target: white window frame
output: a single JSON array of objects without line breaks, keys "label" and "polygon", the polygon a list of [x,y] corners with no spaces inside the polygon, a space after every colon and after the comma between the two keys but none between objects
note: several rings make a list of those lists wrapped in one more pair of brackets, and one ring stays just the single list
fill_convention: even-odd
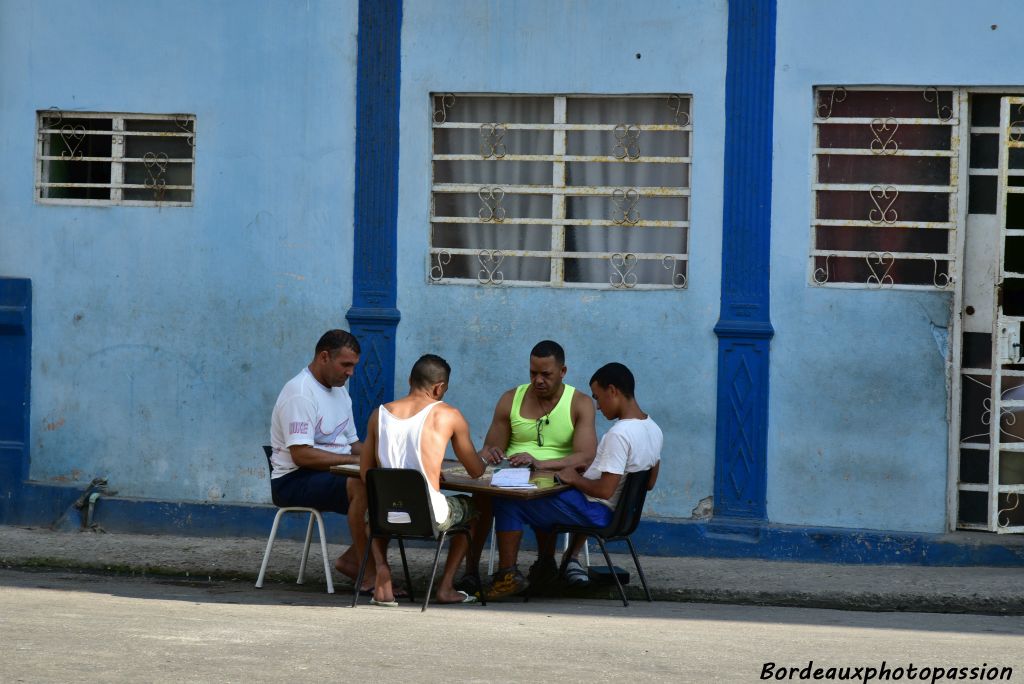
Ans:
[{"label": "white window frame", "polygon": [[[427,283],[495,286],[571,288],[613,290],[682,290],[688,287],[693,145],[692,94],[567,95],[561,94],[441,93],[431,93],[432,129],[500,127],[504,130],[552,131],[553,140],[552,154],[505,154],[499,155],[469,154],[439,154],[435,151],[433,129],[431,139],[430,242],[427,267]],[[575,98],[610,98],[617,99],[664,98],[669,108],[675,107],[677,124],[640,124],[634,126],[641,134],[645,131],[676,131],[689,133],[687,155],[675,157],[641,156],[639,161],[650,163],[677,163],[687,165],[687,185],[674,187],[604,187],[566,184],[566,162],[632,163],[629,155],[575,156],[566,154],[568,131],[607,131],[612,134],[620,124],[571,124],[566,120],[567,100]],[[434,196],[439,193],[479,193],[489,190],[478,183],[436,183],[434,177],[434,162],[482,161],[497,163],[504,161],[551,162],[553,170],[551,185],[506,185],[499,189],[505,194],[551,194],[552,208],[550,218],[510,218],[491,221],[504,224],[551,225],[551,247],[546,250],[514,250],[435,247],[433,241],[433,223],[487,224],[478,217],[439,217],[434,214]],[[623,224],[610,219],[571,219],[566,217],[566,196],[607,196],[611,201],[615,192],[637,191],[639,197],[687,197],[687,215],[680,220],[639,220],[629,226],[638,229],[680,228],[686,232],[686,253],[626,253],[565,251],[565,226],[619,226]],[[555,104],[552,123],[448,122],[446,114],[458,97],[517,98],[551,98]],[[550,259],[550,277],[543,281],[509,280],[500,275],[500,261],[506,257],[538,257]],[[608,283],[566,282],[564,276],[564,259],[606,259],[611,267]],[[670,284],[638,283],[632,269],[639,260],[655,260],[671,271]],[[482,267],[478,279],[445,276],[444,267],[455,254],[476,256]]]},{"label": "white window frame", "polygon": [[[182,207],[194,206],[196,116],[191,114],[167,114],[84,112],[52,109],[37,111],[37,142],[36,146],[34,194],[36,203],[51,205]],[[67,119],[108,119],[112,121],[111,130],[85,130],[84,135],[111,136],[111,156],[104,157],[76,157],[80,162],[110,163],[110,183],[54,183],[49,181],[49,161],[66,161],[69,155],[74,157],[74,137],[77,133],[72,127],[61,122]],[[130,136],[147,137],[172,137],[185,138],[189,144],[190,156],[186,158],[125,158],[125,138]],[[123,199],[123,190],[152,190],[163,177],[160,165],[188,163],[191,169],[192,185],[161,185],[163,191],[188,191],[189,201],[175,201]],[[53,198],[44,196],[47,187],[110,188],[110,199],[68,198]],[[129,184],[124,182],[124,165],[130,163],[144,163],[151,177],[143,184]],[[125,121],[160,121],[173,123],[177,131],[130,131],[125,125]],[[51,135],[62,136],[65,148],[59,152],[48,149]]]}]

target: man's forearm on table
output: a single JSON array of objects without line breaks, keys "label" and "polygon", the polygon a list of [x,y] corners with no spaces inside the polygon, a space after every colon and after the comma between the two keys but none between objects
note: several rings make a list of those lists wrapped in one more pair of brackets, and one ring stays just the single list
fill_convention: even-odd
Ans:
[{"label": "man's forearm on table", "polygon": [[351,454],[338,454],[314,447],[307,446],[297,453],[292,453],[292,460],[300,467],[314,469],[326,470],[335,465],[354,464],[358,465],[360,461],[359,456]]},{"label": "man's forearm on table", "polygon": [[534,469],[547,470],[560,470],[564,468],[579,468],[589,466],[593,459],[593,455],[577,452],[562,458],[547,460],[535,460]]}]

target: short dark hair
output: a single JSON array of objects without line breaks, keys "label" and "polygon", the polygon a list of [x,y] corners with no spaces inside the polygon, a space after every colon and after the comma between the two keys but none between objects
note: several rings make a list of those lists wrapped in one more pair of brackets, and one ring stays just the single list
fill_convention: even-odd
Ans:
[{"label": "short dark hair", "polygon": [[565,354],[563,348],[556,342],[549,340],[543,340],[535,345],[531,351],[530,355],[539,358],[554,357],[559,366],[564,366],[565,362]]},{"label": "short dark hair", "polygon": [[410,374],[409,382],[411,387],[418,389],[429,387],[437,383],[449,381],[451,369],[446,360],[439,356],[432,354],[424,354],[415,363]]},{"label": "short dark hair", "polygon": [[323,334],[317,343],[315,350],[315,355],[322,351],[326,351],[333,357],[341,348],[347,348],[357,354],[361,353],[359,342],[350,332],[339,329],[332,329]]},{"label": "short dark hair", "polygon": [[633,374],[624,364],[613,362],[605,365],[600,368],[593,374],[589,384],[595,383],[603,389],[607,389],[610,386],[615,386],[624,397],[633,399],[635,390],[635,380]]}]

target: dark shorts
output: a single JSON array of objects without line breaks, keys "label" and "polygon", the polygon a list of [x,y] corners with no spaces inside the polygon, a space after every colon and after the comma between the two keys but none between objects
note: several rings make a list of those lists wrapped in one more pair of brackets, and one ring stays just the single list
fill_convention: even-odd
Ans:
[{"label": "dark shorts", "polygon": [[458,495],[446,497],[449,508],[449,513],[447,519],[438,525],[438,529],[442,531],[449,530],[451,527],[462,524],[471,520],[477,516],[477,511],[470,496]]},{"label": "dark shorts", "polygon": [[280,507],[310,507],[325,512],[347,513],[349,503],[346,488],[348,478],[321,471],[300,468],[281,477],[271,479],[272,499],[274,504]]}]

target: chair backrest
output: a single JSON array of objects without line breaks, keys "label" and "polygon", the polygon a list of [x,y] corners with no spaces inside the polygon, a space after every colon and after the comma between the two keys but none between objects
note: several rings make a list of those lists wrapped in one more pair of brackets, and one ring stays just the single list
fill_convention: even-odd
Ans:
[{"label": "chair backrest", "polygon": [[604,531],[604,537],[623,537],[632,534],[640,522],[646,497],[651,470],[644,470],[625,474],[625,483],[611,521]]},{"label": "chair backrest", "polygon": [[271,446],[267,445],[263,445],[262,449],[263,448],[271,474],[273,473],[272,454],[273,451]]},{"label": "chair backrest", "polygon": [[383,534],[411,537],[436,538],[437,526],[430,501],[427,482],[418,470],[377,468],[367,471],[367,492],[370,532],[376,535]]}]

